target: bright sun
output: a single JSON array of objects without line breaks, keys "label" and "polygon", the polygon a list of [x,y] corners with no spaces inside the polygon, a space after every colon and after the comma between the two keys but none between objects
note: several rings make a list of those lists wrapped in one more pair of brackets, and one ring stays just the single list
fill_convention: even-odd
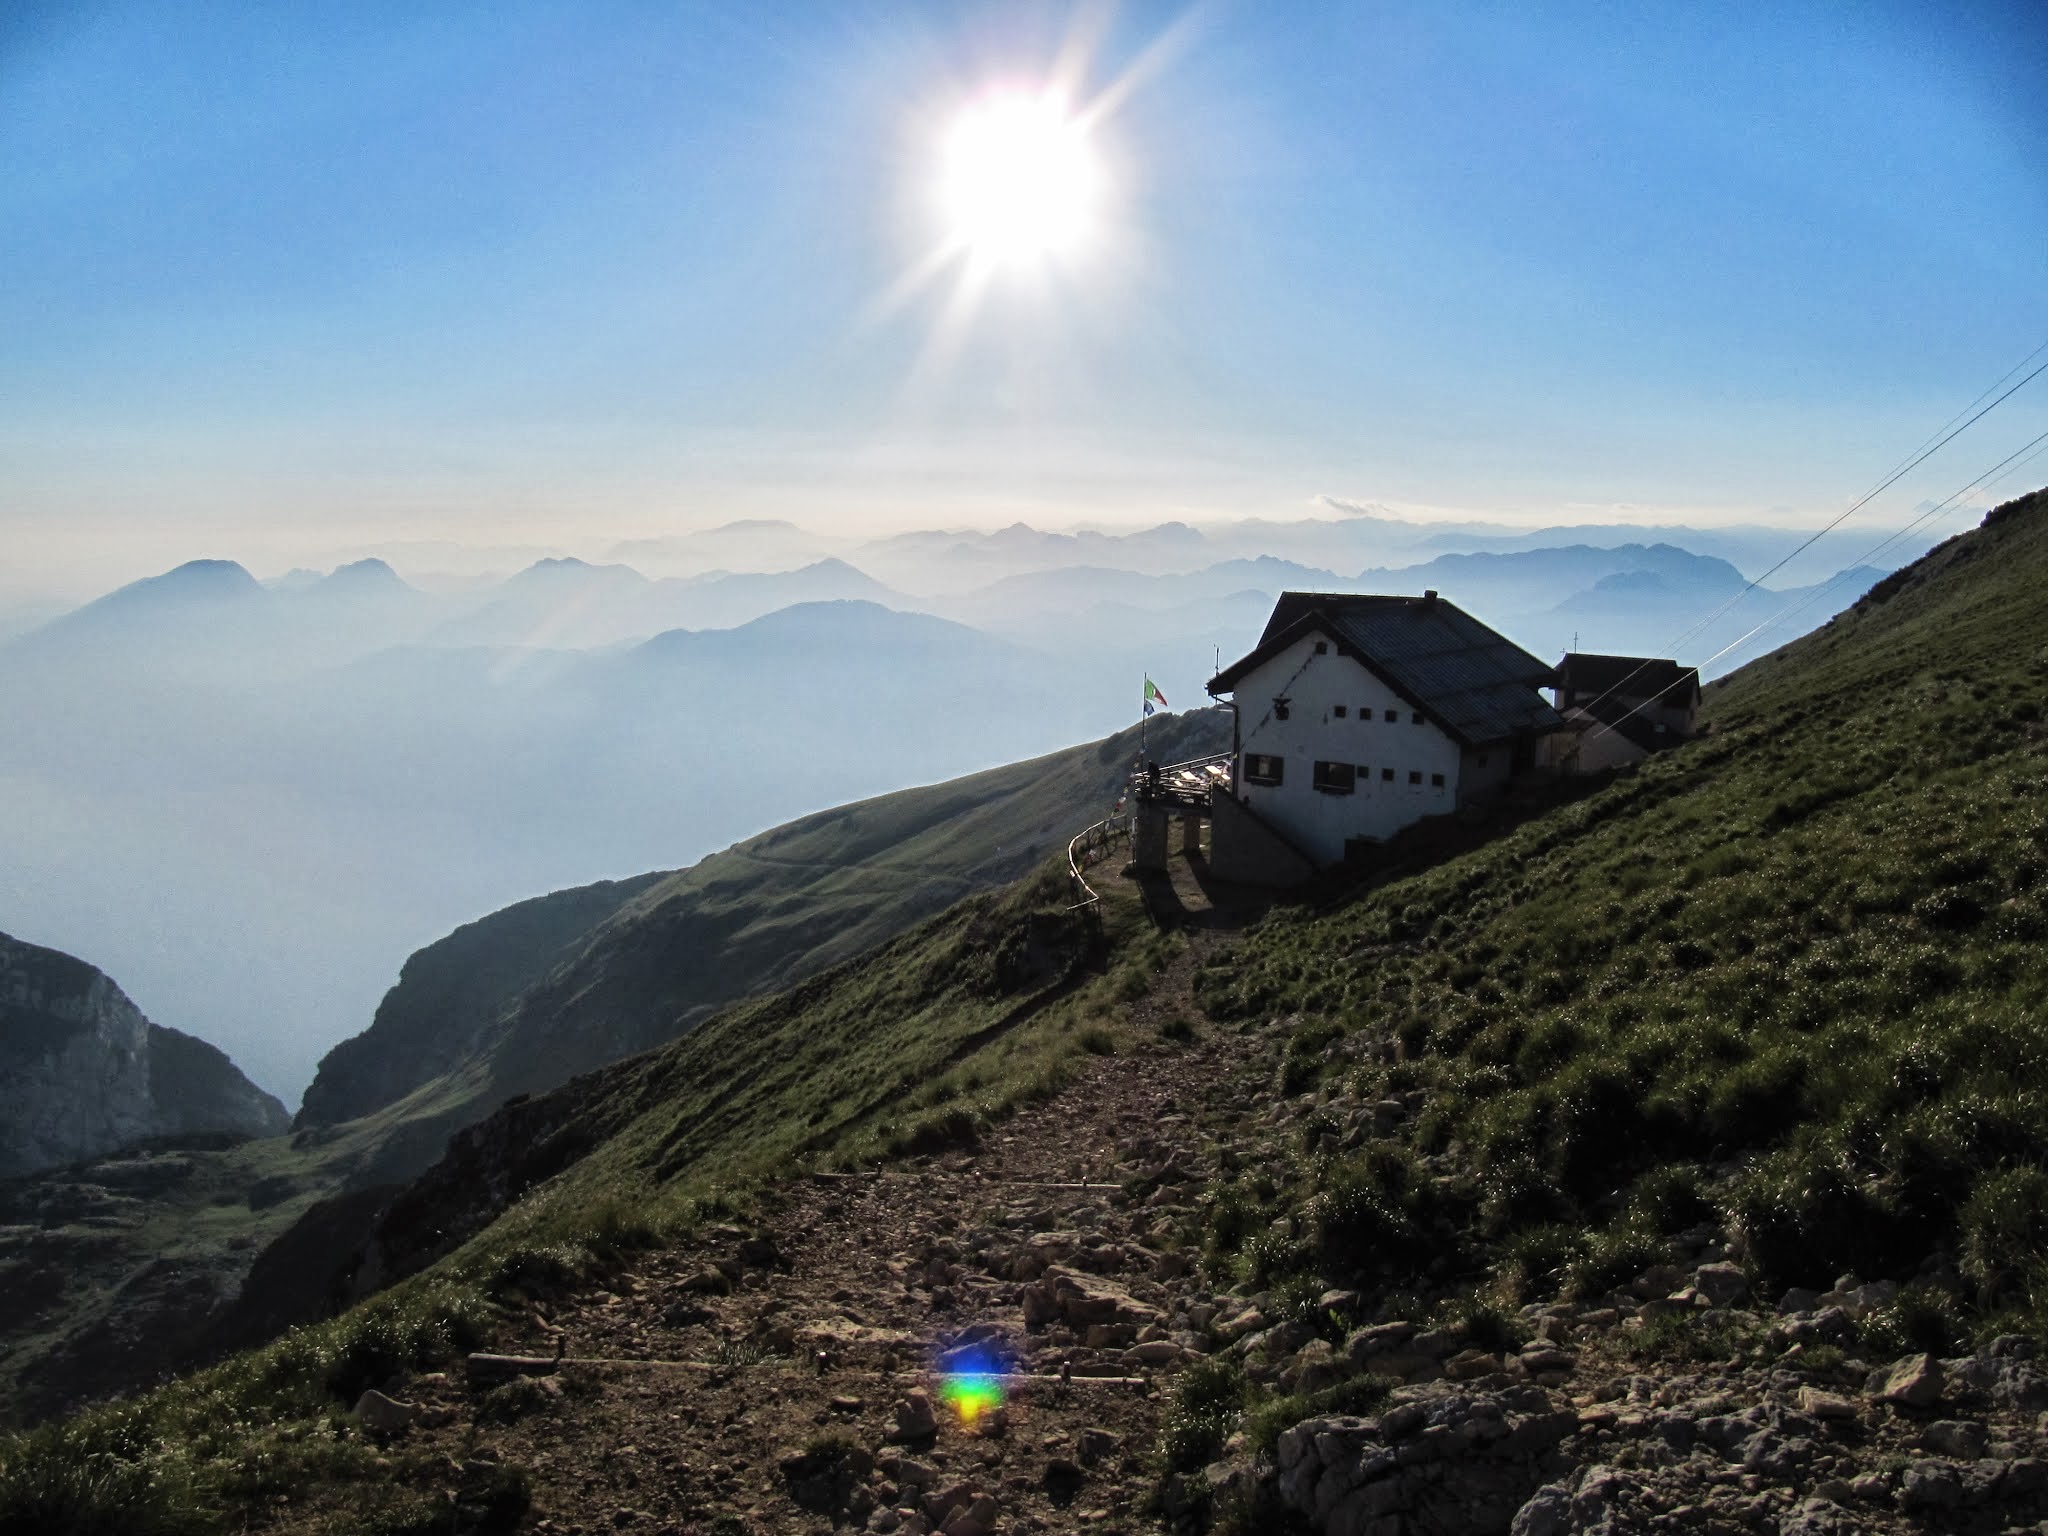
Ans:
[{"label": "bright sun", "polygon": [[1088,237],[1099,192],[1100,169],[1085,130],[1056,95],[1005,94],[988,97],[967,110],[955,123],[945,147],[943,197],[949,237],[981,262],[1010,264],[1074,253]]}]

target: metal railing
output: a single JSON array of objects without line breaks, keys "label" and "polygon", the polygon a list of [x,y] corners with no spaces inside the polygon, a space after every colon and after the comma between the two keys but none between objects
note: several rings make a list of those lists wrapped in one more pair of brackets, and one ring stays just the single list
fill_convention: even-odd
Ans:
[{"label": "metal railing", "polygon": [[1097,905],[1101,898],[1085,879],[1085,870],[1105,857],[1118,843],[1129,836],[1131,818],[1129,812],[1117,812],[1085,829],[1071,840],[1068,849],[1070,877],[1073,893],[1077,898],[1070,910],[1077,910]]},{"label": "metal railing", "polygon": [[1159,767],[1157,771],[1157,788],[1154,787],[1153,771],[1148,767],[1134,771],[1129,780],[1132,790],[1149,798],[1187,806],[1206,804],[1212,790],[1219,784],[1228,786],[1234,753],[1224,752]]}]

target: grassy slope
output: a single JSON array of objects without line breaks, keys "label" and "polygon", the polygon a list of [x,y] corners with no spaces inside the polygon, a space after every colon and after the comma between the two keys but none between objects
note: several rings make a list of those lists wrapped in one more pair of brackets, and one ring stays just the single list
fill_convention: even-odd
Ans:
[{"label": "grassy slope", "polygon": [[1668,1232],[1719,1212],[1731,1215],[1761,1279],[1824,1287],[1841,1272],[1921,1280],[1921,1305],[1958,1327],[2043,1326],[2048,1300],[2048,1019],[2044,707],[2048,694],[2048,496],[2034,495],[1933,554],[1825,629],[1746,669],[1709,693],[1711,735],[1488,847],[1332,912],[1276,918],[1205,976],[1205,1005],[1223,1017],[1300,1013],[1286,1088],[1341,1082],[1359,1099],[1420,1090],[1425,1105],[1408,1138],[1335,1159],[1317,1153],[1325,1127],[1304,1100],[1306,1157],[1286,1186],[1234,1191],[1233,1229],[1263,1226],[1263,1204],[1301,1207],[1307,1240],[1249,1256],[1254,1268],[1414,1274],[1491,1270],[1512,1290],[1596,1292]]},{"label": "grassy slope", "polygon": [[299,1127],[326,1126],[372,1114],[450,1070],[468,1055],[503,1010],[554,966],[573,956],[594,928],[664,875],[659,873],[562,890],[514,904],[461,927],[406,958],[398,980],[381,1000],[369,1028],[328,1050],[294,1120]]},{"label": "grassy slope", "polygon": [[[1073,834],[1108,812],[1130,767],[1139,737],[1135,727],[1105,740],[940,784],[908,790],[821,812],[744,841],[644,890],[595,927],[569,958],[525,991],[463,1057],[386,1111],[391,1128],[373,1173],[380,1179],[412,1175],[433,1161],[449,1134],[515,1094],[545,1092],[570,1078],[675,1038],[724,1007],[854,957],[973,893],[1012,881],[1060,852]],[[1228,716],[1204,710],[1155,721],[1149,741],[1153,755],[1175,760],[1228,749]]]},{"label": "grassy slope", "polygon": [[[1215,1190],[1208,1233],[1215,1261],[1311,1295],[1328,1278],[1437,1290],[1597,1291],[1632,1272],[1663,1230],[1732,1212],[1763,1276],[1826,1281],[1840,1267],[1919,1278],[1924,1308],[1957,1327],[2043,1326],[2039,1254],[2048,1235],[2041,880],[2048,851],[2039,709],[2048,685],[2048,511],[2037,498],[1927,559],[1873,602],[1713,691],[1714,733],[1480,849],[1326,909],[1282,911],[1204,972],[1203,1001],[1220,1018],[1299,1014],[1278,1086],[1300,1102],[1298,1152]],[[793,1167],[972,1133],[977,1118],[1044,1081],[1114,1013],[1115,977],[1092,976],[1031,1010],[1074,956],[1053,879],[973,900],[784,996],[731,1012],[659,1053],[610,1069],[582,1107],[596,1148],[435,1267],[343,1317],[150,1396],[0,1449],[0,1521],[62,1501],[118,1511],[128,1528],[198,1508],[239,1518],[313,1479],[389,1476],[366,1447],[319,1429],[337,1401],[399,1361],[436,1359],[487,1323],[495,1294],[573,1272],[734,1201]],[[1336,1111],[1395,1092],[1419,1106],[1396,1133],[1360,1144]],[[1103,963],[1144,966],[1143,939],[1114,913]]]}]

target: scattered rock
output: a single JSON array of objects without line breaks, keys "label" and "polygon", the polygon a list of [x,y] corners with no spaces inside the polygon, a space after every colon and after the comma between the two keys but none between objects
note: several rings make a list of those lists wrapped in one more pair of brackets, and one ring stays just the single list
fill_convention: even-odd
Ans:
[{"label": "scattered rock", "polygon": [[378,1436],[394,1436],[409,1430],[419,1417],[420,1409],[416,1404],[393,1399],[381,1391],[370,1389],[362,1393],[355,1405],[354,1413],[365,1429]]},{"label": "scattered rock", "polygon": [[1954,1508],[1962,1504],[1964,1497],[1962,1482],[1954,1465],[1938,1461],[1921,1461],[1910,1464],[1901,1475],[1898,1495],[1901,1505],[1909,1510],[1922,1511]]},{"label": "scattered rock", "polygon": [[1078,1459],[1083,1467],[1093,1466],[1105,1461],[1119,1450],[1122,1444],[1121,1437],[1106,1429],[1091,1427],[1082,1430],[1078,1440]]},{"label": "scattered rock", "polygon": [[1846,1399],[1811,1386],[1800,1388],[1799,1404],[1801,1411],[1816,1419],[1837,1421],[1855,1419],[1857,1412],[1855,1405]]},{"label": "scattered rock", "polygon": [[1903,1358],[1891,1367],[1875,1395],[1882,1401],[1915,1408],[1931,1406],[1941,1398],[1944,1383],[1941,1363],[1930,1353]]},{"label": "scattered rock", "polygon": [[1741,1298],[1749,1290],[1748,1281],[1740,1266],[1731,1262],[1723,1261],[1699,1266],[1693,1273],[1691,1282],[1694,1288],[1714,1306],[1724,1307]]},{"label": "scattered rock", "polygon": [[895,1426],[888,1438],[894,1442],[912,1444],[928,1442],[936,1438],[938,1431],[938,1423],[936,1411],[928,1393],[920,1389],[910,1392],[895,1408]]},{"label": "scattered rock", "polygon": [[1924,1448],[1943,1456],[1966,1460],[1976,1460],[1984,1455],[1989,1437],[1986,1425],[1974,1421],[1944,1420],[1928,1425],[1922,1433],[1919,1441]]}]

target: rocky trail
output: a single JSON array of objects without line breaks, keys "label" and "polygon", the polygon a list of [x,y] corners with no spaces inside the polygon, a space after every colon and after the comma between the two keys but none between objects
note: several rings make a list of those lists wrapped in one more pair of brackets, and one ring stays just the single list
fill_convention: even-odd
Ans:
[{"label": "rocky trail", "polygon": [[[980,1145],[852,1176],[817,1175],[788,1190],[759,1223],[707,1228],[688,1244],[645,1256],[609,1290],[534,1310],[499,1346],[547,1365],[506,1366],[500,1385],[430,1375],[402,1389],[418,1410],[405,1450],[443,1454],[448,1478],[480,1457],[530,1469],[537,1529],[807,1532],[838,1528],[978,1531],[1149,1528],[1150,1454],[1171,1372],[1201,1349],[1213,1308],[1169,1240],[1204,1175],[1212,1125],[1256,1052],[1256,1042],[1222,1034],[1180,1048],[1163,1043],[1140,1054],[1089,1057],[1063,1092],[986,1133]],[[947,1400],[948,1365],[1001,1369],[1001,1406],[969,1420]],[[1185,949],[1134,1012],[1184,1011],[1200,943]]]},{"label": "rocky trail", "polygon": [[[1399,1312],[1373,1294],[1325,1293],[1313,1324],[1273,1295],[1221,1287],[1187,1246],[1217,1169],[1284,1159],[1311,1107],[1336,1120],[1345,1146],[1399,1131],[1405,1105],[1353,1102],[1342,1085],[1284,1099],[1274,1073],[1293,1021],[1150,1040],[1169,1018],[1193,1018],[1192,974],[1230,928],[1183,869],[1170,895],[1152,893],[1188,939],[1130,1013],[1147,1045],[1085,1061],[1065,1090],[958,1149],[859,1175],[815,1175],[782,1190],[752,1222],[702,1229],[682,1245],[644,1255],[608,1289],[534,1307],[467,1370],[394,1382],[359,1407],[359,1421],[477,1530],[492,1529],[488,1510],[461,1503],[496,1467],[523,1467],[532,1487],[526,1527],[563,1536],[612,1531],[731,1536],[848,1530],[986,1536],[997,1532],[1158,1531],[1189,1507],[1187,1494],[1162,1493],[1158,1448],[1178,1374],[1206,1357],[1235,1359],[1253,1382],[1305,1395],[1374,1377],[1388,1389],[1373,1414],[1321,1414],[1286,1430],[1267,1454],[1239,1433],[1195,1482],[1266,1510],[1258,1529],[1359,1533],[1772,1532],[2048,1532],[2048,1461],[2038,1459],[2048,1386],[2018,1339],[1960,1358],[1857,1359],[1850,1323],[1886,1299],[1881,1285],[1753,1299],[1727,1233],[1703,1227],[1674,1241],[1670,1260],[1605,1297],[1522,1307],[1505,1333]],[[1733,1330],[1725,1358],[1656,1359],[1639,1341],[1672,1318]],[[1001,1395],[964,1408],[948,1385],[993,1369]]]}]

